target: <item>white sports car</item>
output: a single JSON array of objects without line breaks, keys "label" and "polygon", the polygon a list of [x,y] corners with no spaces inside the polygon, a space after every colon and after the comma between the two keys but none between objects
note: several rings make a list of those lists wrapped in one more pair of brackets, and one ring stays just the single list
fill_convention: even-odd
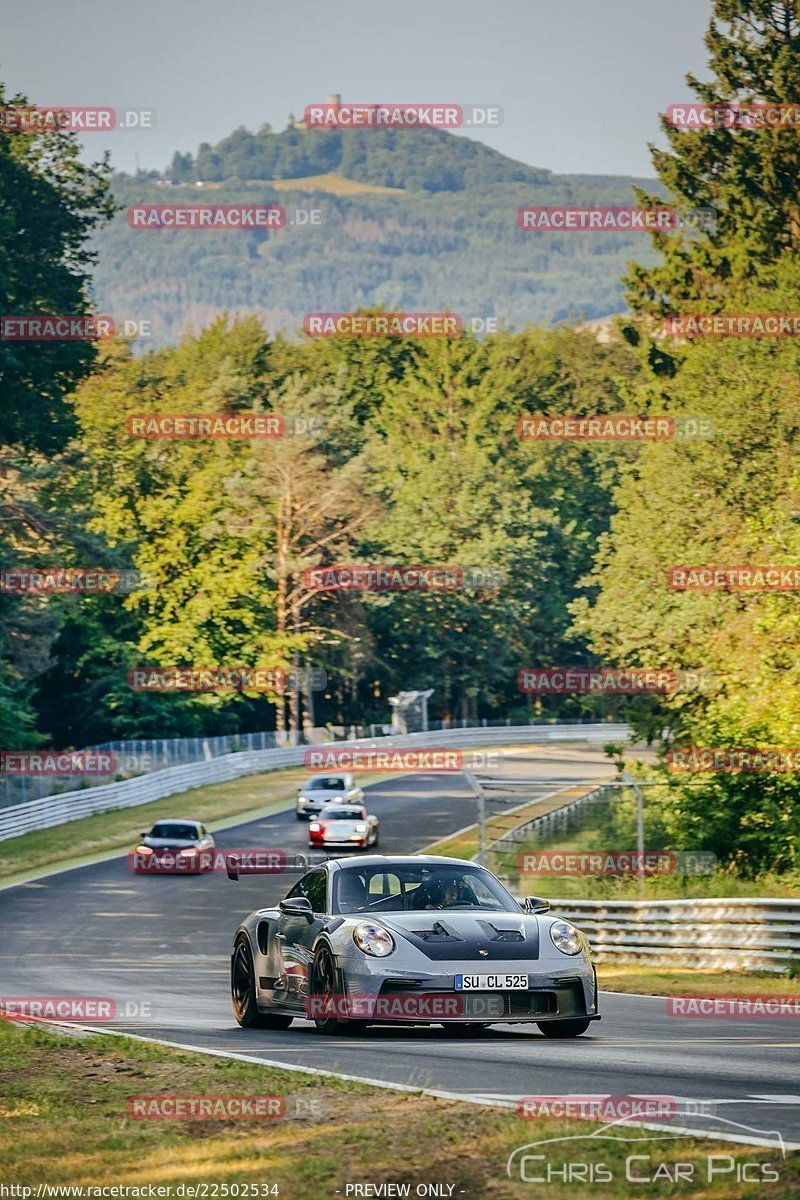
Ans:
[{"label": "white sports car", "polygon": [[379,837],[379,822],[377,817],[368,813],[365,807],[342,803],[326,805],[321,810],[318,816],[309,822],[309,844],[313,847],[346,847],[366,849],[371,846],[377,846]]},{"label": "white sports car", "polygon": [[323,806],[330,803],[339,802],[360,805],[364,799],[364,793],[352,774],[342,773],[312,777],[307,783],[299,787],[296,805],[297,820],[308,819],[318,814]]}]

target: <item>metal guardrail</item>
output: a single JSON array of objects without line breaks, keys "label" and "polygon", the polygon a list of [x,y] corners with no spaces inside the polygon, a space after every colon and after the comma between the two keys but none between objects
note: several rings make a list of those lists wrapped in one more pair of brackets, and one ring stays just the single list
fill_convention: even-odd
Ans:
[{"label": "metal guardrail", "polygon": [[[548,833],[557,829],[567,829],[570,816],[604,797],[605,783],[593,785],[568,781],[546,796],[539,797],[510,810],[508,816],[514,819],[510,828],[484,846],[484,854],[494,851],[508,843],[524,842],[531,834]],[[524,809],[532,808],[546,800],[558,795],[560,790],[565,796],[571,793],[580,792],[577,796],[563,804],[539,815],[533,816],[528,820],[524,820]],[[519,781],[510,780],[511,788],[519,788]],[[490,817],[487,821],[487,826],[496,821],[497,817]]]},{"label": "metal guardrail", "polygon": [[642,901],[573,900],[553,901],[558,913],[573,921],[587,934],[598,962],[645,962],[698,969],[784,972],[792,959],[800,961],[800,900],[782,899],[721,898],[717,899],[677,899]]},{"label": "metal guardrail", "polygon": [[[166,738],[144,738],[112,741],[79,748],[80,752],[104,753],[112,764],[105,779],[88,773],[17,774],[0,772],[0,809],[55,795],[121,781],[167,768],[201,762],[233,753],[287,748],[294,746],[398,735],[412,731],[395,728],[390,724],[374,723],[370,724],[332,725],[303,729],[302,733],[267,731],[227,735]],[[564,720],[531,718],[526,721],[514,721],[514,726],[593,724],[584,717]],[[465,720],[432,721],[426,727],[428,733],[476,727]],[[482,728],[511,727],[512,719],[484,720],[479,721]],[[32,753],[51,753],[43,750]]]},{"label": "metal guardrail", "polygon": [[[573,898],[553,901],[553,911],[577,924],[587,935],[597,964],[643,962],[670,967],[786,973],[789,963],[800,962],[800,900],[786,899],[731,898],[638,900],[578,900]],[[566,828],[570,816],[603,796],[603,784],[572,801],[513,828],[494,843],[495,850],[501,844],[517,842],[533,831],[546,833]]]},{"label": "metal guardrail", "polygon": [[168,768],[118,782],[42,798],[0,810],[0,842],[32,831],[70,822],[88,815],[140,805],[211,783],[226,782],[244,776],[283,767],[302,765],[310,749],[377,748],[427,748],[519,745],[579,741],[599,743],[628,740],[631,732],[628,726],[609,723],[590,724],[539,725],[460,728],[332,743],[228,754],[206,761]]}]

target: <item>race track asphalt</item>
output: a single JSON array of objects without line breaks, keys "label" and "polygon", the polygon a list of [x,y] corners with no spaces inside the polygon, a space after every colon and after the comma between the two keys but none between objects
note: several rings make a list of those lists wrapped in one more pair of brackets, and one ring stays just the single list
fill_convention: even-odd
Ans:
[{"label": "race track asphalt", "polygon": [[[688,1108],[679,1124],[749,1139],[782,1137],[787,1145],[800,1146],[800,1033],[797,1018],[678,1018],[667,1015],[664,998],[604,993],[601,997],[602,1018],[581,1038],[564,1042],[544,1039],[535,1026],[494,1026],[480,1038],[445,1038],[438,1027],[374,1028],[359,1036],[320,1037],[311,1022],[298,1019],[288,1031],[241,1030],[233,1019],[229,996],[229,959],[233,929],[250,910],[275,903],[292,884],[283,876],[251,876],[232,883],[223,873],[198,876],[133,876],[124,856],[0,890],[0,997],[93,996],[114,999],[120,1016],[110,1026],[166,1041],[464,1096],[510,1103],[525,1095],[674,1096]],[[462,775],[414,775],[374,785],[368,788],[368,807],[381,818],[381,853],[410,852],[475,821],[475,801]],[[513,750],[504,758],[502,773],[536,779],[529,796],[552,792],[555,780],[609,778],[613,773],[600,748],[577,744]],[[307,827],[288,811],[215,833],[218,847],[276,846],[290,853],[307,851]],[[190,815],[191,801],[165,800],[165,815]],[[743,979],[741,991],[755,990]]]}]

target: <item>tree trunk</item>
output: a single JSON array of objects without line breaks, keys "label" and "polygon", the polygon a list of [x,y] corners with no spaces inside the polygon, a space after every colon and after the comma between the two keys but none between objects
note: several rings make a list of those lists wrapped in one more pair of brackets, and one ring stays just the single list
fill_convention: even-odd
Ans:
[{"label": "tree trunk", "polygon": [[299,743],[299,695],[299,653],[294,651],[293,656],[289,695],[289,719],[290,741],[293,746]]},{"label": "tree trunk", "polygon": [[303,718],[303,722],[304,738],[307,743],[313,741],[313,735],[312,731],[315,725],[315,717],[313,692],[311,684],[311,668],[305,666],[303,676],[303,701],[304,705]]}]

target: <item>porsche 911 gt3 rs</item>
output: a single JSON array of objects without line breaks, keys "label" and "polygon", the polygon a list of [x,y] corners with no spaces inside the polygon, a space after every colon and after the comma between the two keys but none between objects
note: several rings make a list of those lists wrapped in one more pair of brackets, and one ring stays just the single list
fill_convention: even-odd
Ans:
[{"label": "porsche 911 gt3 rs", "polygon": [[[596,977],[586,937],[570,923],[550,913],[548,902],[532,898],[519,903],[490,871],[469,861],[431,856],[370,856],[334,859],[312,866],[276,907],[255,910],[236,930],[231,961],[231,992],[235,1016],[240,1026],[285,1029],[298,1017],[312,1018],[321,1033],[353,1031],[378,1022],[440,1024],[449,1032],[475,1032],[497,1022],[535,1023],[546,1037],[571,1037],[584,1033],[598,1014]],[[235,861],[229,862],[229,877],[238,878]]]}]

